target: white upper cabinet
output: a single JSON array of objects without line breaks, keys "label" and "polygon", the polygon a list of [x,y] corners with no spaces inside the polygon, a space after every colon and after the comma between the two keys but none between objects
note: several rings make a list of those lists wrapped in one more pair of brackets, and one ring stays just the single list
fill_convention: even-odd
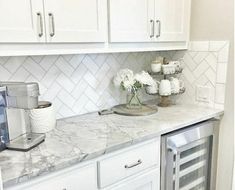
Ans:
[{"label": "white upper cabinet", "polygon": [[156,38],[160,41],[187,41],[188,39],[189,28],[190,18],[190,0],[154,0],[156,1],[155,6],[156,30],[155,28],[156,34]]},{"label": "white upper cabinet", "polygon": [[110,0],[110,42],[147,42],[170,41],[168,42],[187,41],[188,39],[189,26],[190,18],[190,0]]},{"label": "white upper cabinet", "polygon": [[44,0],[45,12],[45,16],[47,35],[47,42],[103,42],[106,40],[107,28],[107,0],[77,0],[73,1],[63,0]]},{"label": "white upper cabinet", "polygon": [[110,29],[110,42],[149,42],[153,40],[154,36],[154,0],[111,0],[109,1]]},{"label": "white upper cabinet", "polygon": [[41,0],[0,0],[0,43],[28,43],[41,42],[45,42],[45,38],[44,34],[45,34],[43,22],[44,13],[43,12],[43,4]]}]

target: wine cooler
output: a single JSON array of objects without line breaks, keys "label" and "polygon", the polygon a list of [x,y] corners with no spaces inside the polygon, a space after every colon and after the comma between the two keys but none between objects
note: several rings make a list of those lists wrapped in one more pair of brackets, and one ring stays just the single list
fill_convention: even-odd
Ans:
[{"label": "wine cooler", "polygon": [[161,177],[161,190],[210,190],[211,176],[212,151],[214,132],[214,121],[207,121],[202,123],[162,136],[162,140]]}]

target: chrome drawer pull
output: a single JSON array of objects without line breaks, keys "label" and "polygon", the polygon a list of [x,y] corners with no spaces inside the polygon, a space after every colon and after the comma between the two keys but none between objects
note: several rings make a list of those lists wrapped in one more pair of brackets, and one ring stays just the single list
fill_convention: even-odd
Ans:
[{"label": "chrome drawer pull", "polygon": [[159,38],[161,35],[161,22],[162,21],[158,20],[156,22],[158,26],[158,35],[157,33],[156,38]]},{"label": "chrome drawer pull", "polygon": [[50,27],[49,25],[50,31],[50,35],[52,38],[55,34],[55,28],[54,19],[54,15],[51,13],[47,14],[49,15],[49,23]]},{"label": "chrome drawer pull", "polygon": [[38,22],[37,20],[38,26],[38,36],[41,37],[43,36],[43,29],[42,16],[40,12],[37,13]]},{"label": "chrome drawer pull", "polygon": [[150,38],[153,38],[154,36],[155,31],[154,30],[155,26],[154,28],[154,20],[150,20]]},{"label": "chrome drawer pull", "polygon": [[130,165],[125,165],[125,168],[128,169],[132,168],[141,164],[142,164],[142,161],[140,160],[138,160],[137,163]]}]

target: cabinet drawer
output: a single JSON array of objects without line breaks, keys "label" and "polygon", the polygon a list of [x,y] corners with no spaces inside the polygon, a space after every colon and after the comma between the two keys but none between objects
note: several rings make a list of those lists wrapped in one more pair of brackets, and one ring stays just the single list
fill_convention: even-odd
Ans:
[{"label": "cabinet drawer", "polygon": [[71,190],[75,190],[79,189],[84,190],[97,190],[97,184],[96,165],[94,164],[93,164],[81,167],[74,167],[56,172],[55,173],[46,175],[36,179],[13,187],[7,188],[5,189],[8,190],[65,190],[63,189]]},{"label": "cabinet drawer", "polygon": [[115,184],[113,186],[103,189],[106,190],[160,190],[160,169],[158,168],[144,173],[144,174],[132,176],[130,179],[122,181],[121,183]]},{"label": "cabinet drawer", "polygon": [[132,148],[126,150],[118,154],[116,154],[98,162],[99,186],[102,188],[112,184],[127,177],[138,173],[139,172],[151,167],[159,167],[160,153],[160,143],[159,138],[158,140],[152,141],[151,142],[136,146]]}]

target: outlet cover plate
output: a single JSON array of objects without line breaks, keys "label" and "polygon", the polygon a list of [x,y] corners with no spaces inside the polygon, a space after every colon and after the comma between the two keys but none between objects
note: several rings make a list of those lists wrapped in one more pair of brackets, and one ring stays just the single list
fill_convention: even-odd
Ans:
[{"label": "outlet cover plate", "polygon": [[204,102],[209,103],[211,98],[210,99],[211,95],[211,87],[205,86],[197,85],[196,100],[200,102]]}]

